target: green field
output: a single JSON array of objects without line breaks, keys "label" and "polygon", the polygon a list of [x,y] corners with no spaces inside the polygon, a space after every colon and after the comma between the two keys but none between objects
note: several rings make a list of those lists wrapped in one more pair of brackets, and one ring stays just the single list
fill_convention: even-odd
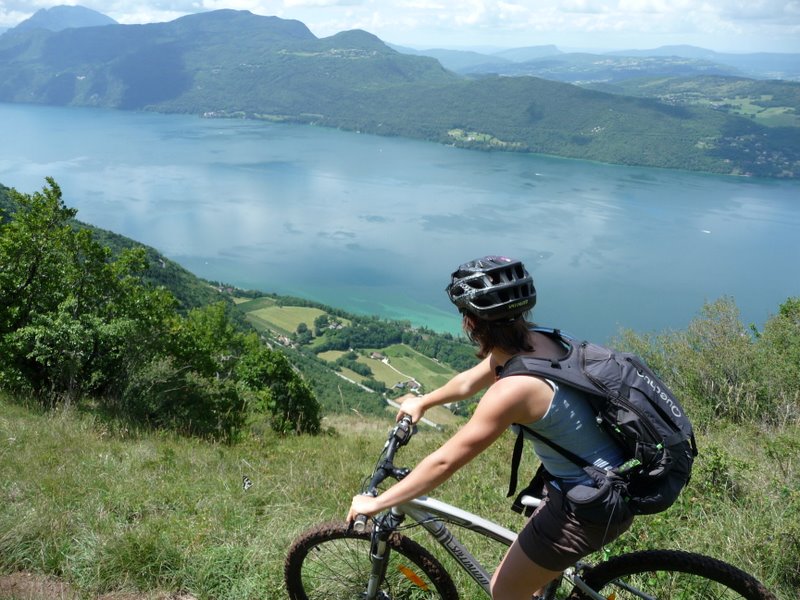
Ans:
[{"label": "green field", "polygon": [[[383,382],[390,388],[399,382],[403,382],[413,379],[420,383],[423,387],[423,391],[430,391],[446,383],[456,372],[452,369],[422,354],[403,344],[397,344],[386,348],[359,351],[358,362],[367,366],[372,370],[374,380]],[[346,353],[342,351],[327,351],[317,355],[322,359],[328,362],[333,363]],[[378,352],[388,358],[388,363],[370,357],[372,352]],[[361,381],[365,378],[349,371],[356,381]]]},{"label": "green field", "polygon": [[[408,374],[418,381],[429,391],[446,383],[456,372],[452,369],[422,354],[403,344],[398,344],[379,350],[389,358],[389,364],[402,373]],[[393,369],[392,373],[397,374]]]},{"label": "green field", "polygon": [[[447,368],[403,345],[397,345],[380,351],[385,355],[390,357],[390,364],[395,364],[394,356],[413,355],[416,360],[405,359],[401,372],[408,374],[421,383],[423,387],[417,392],[422,393],[433,390],[449,379],[455,372]],[[367,365],[372,370],[374,379],[383,382],[390,388],[399,381],[406,381],[410,378],[401,376],[394,369],[377,359],[369,358],[370,350],[360,355],[357,362]],[[451,426],[463,422],[463,417],[458,417],[445,407],[433,407],[425,414],[428,420],[441,426]],[[328,351],[319,354],[318,357],[332,364],[347,352],[341,351]],[[352,381],[363,382],[366,378],[347,368],[341,368],[336,372]],[[425,368],[429,363],[433,363],[439,372],[449,371],[450,375],[444,376],[440,373],[433,374]],[[408,390],[400,390],[400,394],[408,393]],[[388,412],[393,412],[395,408],[387,408]]]},{"label": "green field", "polygon": [[731,114],[752,118],[764,126],[800,126],[800,117],[792,106],[773,106],[773,96],[760,96],[739,96],[703,102],[700,103],[713,107],[721,107]]},{"label": "green field", "polygon": [[289,335],[295,332],[300,324],[305,323],[311,329],[316,318],[327,313],[320,309],[309,307],[277,306],[279,305],[266,306],[252,310],[247,309],[248,304],[243,304],[243,309],[247,311],[247,318],[256,324],[260,323],[277,332]]},{"label": "green field", "polygon": [[[235,299],[238,308],[246,313],[248,320],[259,330],[269,329],[279,334],[290,335],[296,332],[297,328],[301,323],[305,323],[313,332],[314,321],[320,316],[329,314],[321,308],[301,306],[289,306],[281,304],[276,299],[269,297],[262,297],[250,300],[239,298]],[[351,323],[347,320],[336,316],[336,319],[346,326]]]}]

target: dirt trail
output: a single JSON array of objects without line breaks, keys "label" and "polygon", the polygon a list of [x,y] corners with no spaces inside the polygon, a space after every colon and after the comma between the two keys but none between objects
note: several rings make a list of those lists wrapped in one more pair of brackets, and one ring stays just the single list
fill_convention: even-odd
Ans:
[{"label": "dirt trail", "polygon": [[[82,596],[68,585],[56,578],[24,572],[20,572],[9,575],[0,575],[0,600],[81,600]],[[195,600],[193,596],[185,594],[114,592],[97,596],[95,600]]]}]

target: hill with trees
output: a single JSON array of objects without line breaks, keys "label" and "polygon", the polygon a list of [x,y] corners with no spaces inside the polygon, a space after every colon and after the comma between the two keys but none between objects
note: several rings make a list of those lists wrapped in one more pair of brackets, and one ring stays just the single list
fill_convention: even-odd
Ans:
[{"label": "hill with trees", "polygon": [[569,82],[602,82],[611,83],[632,78],[679,76],[726,75],[767,80],[800,80],[800,55],[791,53],[720,53],[706,49],[687,45],[662,47],[644,50],[628,50],[597,53],[581,52],[566,52],[553,45],[514,48],[489,53],[461,50],[434,49],[416,50],[399,46],[392,46],[399,51],[410,54],[435,57],[447,68],[462,74],[495,74],[511,76],[529,75]]},{"label": "hill with trees", "polygon": [[[710,107],[715,110],[752,119],[757,123],[777,127],[800,127],[800,82],[777,80],[758,80],[739,77],[708,76],[691,77],[649,77],[635,78],[613,83],[608,82],[585,85],[591,89],[629,96],[654,98],[667,104],[685,106],[689,105]],[[791,129],[785,129],[787,134],[793,133]]]},{"label": "hill with trees", "polygon": [[241,117],[315,124],[381,135],[405,136],[478,149],[541,153],[615,163],[774,177],[800,176],[800,141],[793,130],[762,126],[750,119],[699,106],[675,106],[653,99],[621,96],[528,76],[510,77],[491,75],[468,78],[445,69],[435,58],[400,54],[366,31],[349,31],[318,39],[301,22],[254,15],[246,11],[218,10],[151,25],[112,25],[56,31],[10,31],[0,36],[0,101],[191,113],[212,117]]}]

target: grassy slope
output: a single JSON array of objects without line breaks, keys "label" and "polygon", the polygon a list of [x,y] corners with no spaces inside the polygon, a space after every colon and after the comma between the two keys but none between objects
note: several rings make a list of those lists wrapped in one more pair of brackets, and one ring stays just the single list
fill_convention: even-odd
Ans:
[{"label": "grassy slope", "polygon": [[[59,576],[86,595],[122,589],[131,591],[182,590],[200,598],[282,598],[282,564],[288,545],[299,532],[320,521],[343,518],[349,501],[380,450],[390,421],[337,417],[330,422],[341,434],[335,437],[256,437],[236,446],[221,446],[164,434],[139,434],[74,413],[38,414],[0,398],[0,574],[23,570]],[[800,429],[771,433],[748,429],[722,428],[700,437],[702,451],[691,486],[678,505],[662,515],[640,519],[612,552],[637,548],[670,547],[707,553],[734,563],[767,583],[785,600],[797,597],[786,578],[800,579],[800,533],[796,517],[800,496],[800,474],[791,453],[800,447]],[[509,510],[504,494],[512,442],[509,434],[444,485],[436,497],[498,519],[507,526],[518,529],[522,520]],[[444,439],[445,435],[424,430],[402,454],[410,466]],[[482,598],[471,583],[461,580],[467,598]],[[240,484],[245,474],[255,483],[246,493]],[[498,554],[486,548],[478,550],[481,557]],[[775,451],[774,441],[782,441],[782,451]]]}]

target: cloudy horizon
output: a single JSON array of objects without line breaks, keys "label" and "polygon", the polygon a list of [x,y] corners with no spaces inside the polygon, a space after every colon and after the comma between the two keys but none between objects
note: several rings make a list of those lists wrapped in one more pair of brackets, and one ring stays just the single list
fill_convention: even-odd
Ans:
[{"label": "cloudy horizon", "polygon": [[326,37],[345,30],[363,29],[390,43],[421,49],[431,48],[496,49],[553,44],[562,49],[607,50],[650,49],[662,46],[687,44],[722,52],[800,52],[800,0],[719,0],[713,4],[692,0],[299,0],[0,0],[0,29],[11,28],[33,15],[38,10],[64,4],[85,6],[104,14],[123,24],[134,24],[170,21],[192,13],[228,8],[301,21],[318,37]]}]

